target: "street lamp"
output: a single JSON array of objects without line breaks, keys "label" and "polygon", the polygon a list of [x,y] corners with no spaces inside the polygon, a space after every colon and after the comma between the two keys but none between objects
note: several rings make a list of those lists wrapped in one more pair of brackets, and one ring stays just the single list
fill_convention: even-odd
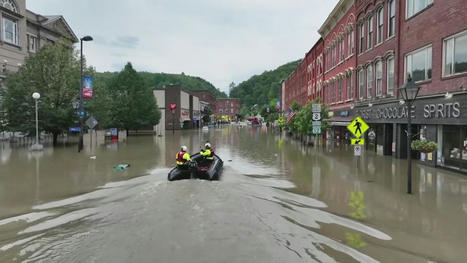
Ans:
[{"label": "street lamp", "polygon": [[400,93],[407,106],[408,110],[407,115],[407,158],[408,162],[407,173],[407,193],[410,194],[412,193],[412,183],[411,148],[411,144],[412,136],[411,125],[412,117],[411,113],[413,104],[419,92],[420,88],[411,78],[409,74],[407,81],[403,87],[399,88]]},{"label": "street lamp", "polygon": [[84,37],[80,39],[80,65],[81,63],[80,72],[80,101],[79,108],[80,128],[80,132],[78,146],[78,152],[80,152],[83,148],[83,41],[91,41],[94,39],[90,36],[84,36]]},{"label": "street lamp", "polygon": [[35,91],[32,95],[32,96],[35,101],[35,110],[36,128],[36,140],[34,145],[32,145],[31,150],[35,151],[39,151],[43,150],[43,146],[39,143],[39,138],[38,119],[38,101],[40,98],[40,94],[36,92]]}]

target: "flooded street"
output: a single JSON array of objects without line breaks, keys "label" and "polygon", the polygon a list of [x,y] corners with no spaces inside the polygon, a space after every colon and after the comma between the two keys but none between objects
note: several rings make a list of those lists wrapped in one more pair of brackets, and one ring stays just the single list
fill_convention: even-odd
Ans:
[{"label": "flooded street", "polygon": [[[0,144],[0,262],[465,262],[467,255],[467,176],[414,163],[414,195],[406,195],[406,161],[367,152],[359,159],[353,156],[350,146],[338,145],[318,148],[306,147],[291,139],[261,128],[229,126],[205,131],[168,132],[164,137],[130,137],[126,143],[109,143],[78,154],[75,146],[47,147],[43,153],[34,153],[22,148],[11,148],[6,144]],[[167,174],[175,162],[175,154],[181,145],[187,145],[190,152],[196,152],[208,139],[225,163],[221,181],[187,180],[167,182]],[[113,167],[122,163],[131,164],[128,169],[118,170]]]}]

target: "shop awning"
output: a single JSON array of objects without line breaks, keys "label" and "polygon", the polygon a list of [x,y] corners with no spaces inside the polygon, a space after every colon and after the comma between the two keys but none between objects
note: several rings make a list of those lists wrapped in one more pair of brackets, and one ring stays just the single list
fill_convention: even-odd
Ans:
[{"label": "shop awning", "polygon": [[335,117],[333,118],[325,120],[332,126],[348,126],[353,119],[354,118],[348,117]]}]

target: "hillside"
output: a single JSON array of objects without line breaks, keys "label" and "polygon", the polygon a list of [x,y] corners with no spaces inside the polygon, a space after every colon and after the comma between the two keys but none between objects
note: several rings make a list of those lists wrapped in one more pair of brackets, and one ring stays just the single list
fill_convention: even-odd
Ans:
[{"label": "hillside", "polygon": [[[214,94],[217,98],[226,98],[227,96],[225,93],[220,91],[216,88],[209,82],[199,77],[190,76],[182,74],[153,73],[147,72],[139,72],[140,76],[144,79],[145,86],[153,88],[160,88],[165,85],[176,84],[187,90],[207,90]],[[103,82],[108,83],[118,73],[112,72],[105,72],[103,73],[97,73],[97,78]]]},{"label": "hillside", "polygon": [[260,75],[255,75],[233,88],[230,94],[230,97],[235,98],[240,98],[242,102],[243,108],[248,109],[253,105],[258,104],[259,108],[270,103],[269,102],[274,99],[279,99],[279,93],[280,81],[288,77],[293,70],[297,67],[301,60],[297,60],[281,66],[274,70],[266,71]]}]

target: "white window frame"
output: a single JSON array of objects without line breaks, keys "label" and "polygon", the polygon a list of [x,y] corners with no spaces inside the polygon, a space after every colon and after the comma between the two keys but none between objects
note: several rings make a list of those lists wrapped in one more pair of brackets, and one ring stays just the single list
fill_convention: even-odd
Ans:
[{"label": "white window frame", "polygon": [[375,71],[376,97],[381,96],[382,96],[383,92],[382,94],[383,72],[383,64],[381,60],[378,60],[375,65]]},{"label": "white window frame", "polygon": [[[459,37],[466,36],[467,36],[467,30],[464,31],[448,37],[443,40],[443,57],[442,62],[443,60],[442,67],[442,76],[445,77],[460,75],[467,73],[467,71],[456,73],[455,70],[455,56],[456,48],[455,39]],[[452,74],[446,74],[445,69],[446,69],[447,49],[447,42],[451,40],[453,40],[452,44],[453,48],[451,57],[452,61],[451,70]]]},{"label": "white window frame", "polygon": [[337,96],[338,98],[337,97],[338,102],[342,102],[343,101],[344,93],[343,95],[344,87],[344,80],[341,76],[339,79],[338,77],[337,84],[337,92],[338,92]]},{"label": "white window frame", "polygon": [[[408,57],[424,51],[428,49],[432,50],[431,51],[430,54],[425,56],[425,79],[416,81],[416,83],[421,82],[428,81],[432,79],[433,75],[433,68],[432,57],[433,55],[432,44],[428,45],[413,51],[406,54],[404,58],[404,66],[405,64],[404,71],[404,84],[407,80],[407,76],[409,65],[409,63],[411,68],[412,66],[412,60],[409,60]],[[430,68],[432,72],[431,76],[432,77],[428,78],[428,70],[427,65],[430,64]],[[412,68],[410,74],[413,79],[413,75]]]},{"label": "white window frame", "polygon": [[[387,78],[386,85],[386,93],[389,95],[394,95],[395,75],[395,60],[393,56],[386,58],[386,74]],[[389,85],[390,75],[389,73],[392,68],[392,75],[393,86]],[[389,61],[391,61],[392,59],[392,67],[389,66]]]},{"label": "white window frame", "polygon": [[373,15],[372,15],[368,17],[367,22],[368,29],[367,38],[367,50],[372,49],[373,45],[373,38],[374,28]]},{"label": "white window frame", "polygon": [[363,99],[364,98],[363,93],[364,95],[365,83],[365,71],[362,67],[358,72],[358,95],[359,99]]},{"label": "white window frame", "polygon": [[383,7],[378,8],[376,13],[377,21],[377,30],[376,39],[377,45],[383,42],[384,38],[383,29],[384,31],[384,14]]},{"label": "white window frame", "polygon": [[[366,69],[366,78],[367,84],[366,82],[367,90],[367,97],[368,99],[372,98],[372,92],[374,76],[374,72],[373,65],[371,64],[369,64]],[[370,72],[371,74],[371,75],[369,74]]]},{"label": "white window frame", "polygon": [[[396,17],[395,13],[396,9],[396,0],[389,0],[388,5],[388,38],[390,38],[394,36],[395,35],[396,27]],[[391,22],[391,18],[394,18],[394,26]],[[394,10],[392,10],[392,8],[391,4],[395,5],[394,6]],[[392,28],[392,35],[391,32],[391,28]],[[393,26],[393,29],[392,27]]]},{"label": "white window frame", "polygon": [[[3,7],[16,13],[18,13],[17,8],[14,2],[10,0],[0,0],[0,5]],[[6,7],[7,4],[11,6],[11,8]]]},{"label": "white window frame", "polygon": [[[27,38],[28,52],[35,53],[37,52],[38,48],[38,40],[37,36],[36,36],[32,34],[27,34]],[[34,43],[34,47],[32,49],[31,46],[31,41],[32,39]]]},{"label": "white window frame", "polygon": [[[14,19],[12,19],[8,17],[3,16],[2,21],[2,37],[3,41],[10,44],[19,46],[19,38],[18,25],[18,21]],[[7,21],[12,22],[14,25],[13,40],[12,42],[7,39],[6,36],[6,23]]]},{"label": "white window frame", "polygon": [[[406,19],[408,19],[419,13],[425,9],[430,5],[433,4],[433,0],[424,0],[425,2],[424,7],[416,11],[414,10],[415,6],[415,4],[414,0],[406,0]],[[409,5],[412,5],[412,13],[409,13]]]},{"label": "white window frame", "polygon": [[363,21],[363,23],[359,25],[359,53],[363,53],[365,51],[364,47],[365,39],[365,24]]}]

